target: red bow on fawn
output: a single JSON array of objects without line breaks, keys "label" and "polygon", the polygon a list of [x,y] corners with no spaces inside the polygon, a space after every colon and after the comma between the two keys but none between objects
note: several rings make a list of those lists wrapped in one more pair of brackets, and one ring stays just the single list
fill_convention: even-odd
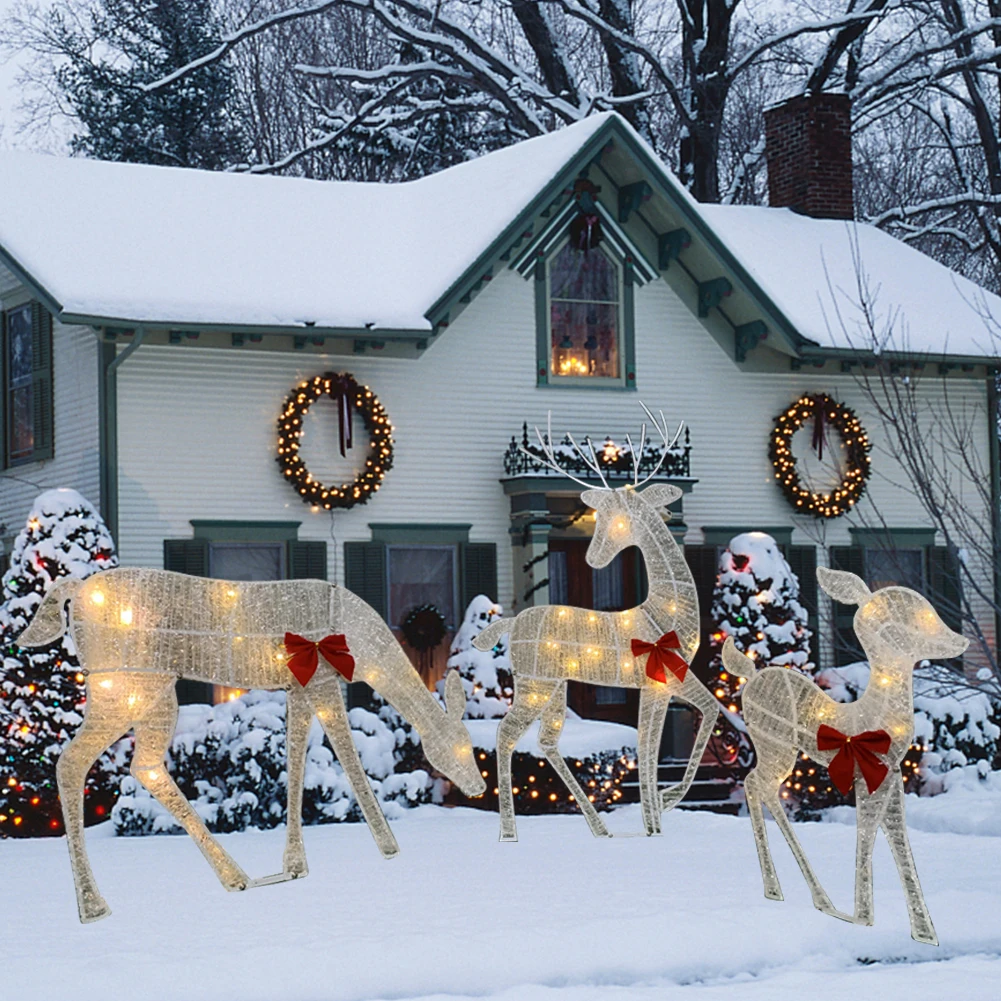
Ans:
[{"label": "red bow on fawn", "polygon": [[871,795],[879,788],[889,771],[888,766],[878,759],[876,755],[886,755],[891,745],[891,738],[885,730],[866,731],[855,736],[849,736],[823,723],[818,729],[817,740],[818,750],[838,750],[828,767],[830,777],[841,793],[847,795],[854,784],[855,765],[857,764]]},{"label": "red bow on fawn", "polygon": [[301,686],[305,687],[313,676],[318,666],[318,655],[322,655],[326,661],[348,681],[352,680],[356,661],[351,654],[344,634],[331,634],[317,642],[311,641],[300,635],[286,632],[284,639],[285,648],[290,656],[287,665]]},{"label": "red bow on fawn", "polygon": [[647,654],[646,675],[652,679],[666,684],[665,668],[669,668],[679,681],[684,681],[689,665],[674,651],[680,649],[681,645],[676,631],[672,630],[662,635],[655,643],[646,642],[635,638],[631,640],[631,651],[634,658]]}]

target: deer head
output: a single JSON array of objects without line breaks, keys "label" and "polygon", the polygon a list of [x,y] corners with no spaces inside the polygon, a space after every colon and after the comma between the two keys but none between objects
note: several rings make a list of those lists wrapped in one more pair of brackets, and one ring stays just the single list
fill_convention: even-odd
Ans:
[{"label": "deer head", "polygon": [[469,733],[462,721],[466,706],[466,695],[457,671],[453,670],[447,674],[444,691],[446,708],[443,714],[444,718],[436,717],[432,725],[425,727],[421,734],[422,747],[427,758],[434,768],[452,781],[469,797],[478,797],[486,791],[486,786],[476,762]]},{"label": "deer head", "polygon": [[913,590],[898,586],[888,586],[873,593],[856,574],[817,567],[818,581],[825,592],[837,601],[859,606],[854,618],[854,628],[859,640],[869,657],[885,656],[914,662],[925,659],[946,659],[960,656],[967,648],[970,641],[946,626],[928,600]]},{"label": "deer head", "polygon": [[[546,465],[584,487],[580,498],[595,511],[595,530],[586,555],[588,565],[599,569],[608,565],[621,550],[640,543],[637,531],[639,525],[645,521],[649,528],[649,516],[678,499],[683,494],[679,488],[668,484],[655,484],[640,492],[640,488],[655,476],[680,435],[682,428],[680,424],[673,438],[669,438],[666,420],[661,410],[658,420],[642,402],[643,409],[663,440],[664,450],[655,468],[641,481],[639,471],[640,454],[646,443],[647,423],[642,424],[638,450],[630,436],[625,436],[633,461],[633,483],[619,489],[610,486],[590,438],[584,438],[585,451],[570,434],[566,436],[584,464],[603,483],[599,489],[561,468],[554,451],[550,412],[545,436],[536,428],[536,434]],[[534,453],[527,453],[534,459],[539,459]]]}]

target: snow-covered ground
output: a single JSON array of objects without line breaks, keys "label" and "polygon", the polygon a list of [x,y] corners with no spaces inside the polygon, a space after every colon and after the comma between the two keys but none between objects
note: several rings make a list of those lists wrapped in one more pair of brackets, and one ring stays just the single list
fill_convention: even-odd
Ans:
[{"label": "snow-covered ground", "polygon": [[[885,842],[878,842],[875,865],[877,924],[870,929],[848,925],[813,910],[805,885],[773,824],[768,826],[787,901],[764,900],[748,819],[676,811],[666,816],[664,837],[594,840],[580,816],[519,817],[519,843],[497,843],[497,816],[482,811],[421,807],[394,822],[402,856],[384,862],[364,825],[343,824],[305,829],[311,874],[303,880],[227,895],[187,837],[112,838],[107,825],[88,831],[92,865],[114,914],[96,925],[78,925],[65,845],[61,839],[0,842],[0,862],[6,894],[2,922],[7,962],[3,982],[19,1000],[136,998],[160,1001],[353,1001],[357,999],[501,999],[505,1001],[694,1001],[822,998],[827,1001],[931,997],[997,1001],[1001,987],[1001,843],[994,837],[914,830],[913,847],[942,946],[921,946],[910,939],[903,898]],[[800,824],[802,842],[836,904],[849,908],[856,832],[848,824]],[[251,876],[279,870],[284,829],[225,836],[221,839]],[[612,813],[609,825],[620,833],[640,830],[639,809],[633,805]]]}]

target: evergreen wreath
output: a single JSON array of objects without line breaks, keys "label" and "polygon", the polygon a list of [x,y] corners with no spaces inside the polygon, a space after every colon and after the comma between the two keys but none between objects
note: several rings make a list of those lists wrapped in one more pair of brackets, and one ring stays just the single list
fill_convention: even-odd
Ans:
[{"label": "evergreen wreath", "polygon": [[[802,396],[775,419],[775,426],[770,436],[769,456],[775,470],[775,476],[789,503],[799,511],[820,518],[835,518],[848,512],[863,495],[870,473],[869,453],[871,446],[864,428],[853,410],[823,392]],[[822,458],[825,428],[829,426],[835,430],[844,444],[847,467],[838,486],[826,493],[812,492],[802,485],[791,448],[792,436],[811,419],[815,422],[813,445]]]},{"label": "evergreen wreath", "polygon": [[417,651],[423,653],[432,649],[440,644],[446,633],[446,620],[440,611],[434,604],[426,603],[415,607],[406,614],[401,624],[401,631],[408,644]]},{"label": "evergreen wreath", "polygon": [[[364,503],[378,490],[385,475],[392,466],[393,456],[392,426],[384,408],[369,387],[359,385],[349,373],[329,372],[301,383],[291,391],[286,399],[277,423],[277,460],[288,483],[297,491],[304,503],[320,506],[328,510],[335,508],[348,508]],[[351,407],[359,413],[370,438],[370,449],[363,468],[352,481],[335,486],[327,486],[314,478],[299,455],[305,417],[311,405],[324,395],[329,395],[338,406],[341,456],[351,445]]]}]

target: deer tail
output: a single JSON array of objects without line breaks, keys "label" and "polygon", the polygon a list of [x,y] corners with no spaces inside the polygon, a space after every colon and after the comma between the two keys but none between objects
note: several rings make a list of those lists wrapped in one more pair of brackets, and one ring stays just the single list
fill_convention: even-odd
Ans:
[{"label": "deer tail", "polygon": [[59,639],[64,634],[66,627],[63,611],[66,602],[74,597],[84,583],[83,579],[72,577],[66,577],[57,581],[44,597],[29,625],[22,631],[16,639],[17,644],[23,648],[29,648],[45,646]]},{"label": "deer tail", "polygon": [[750,678],[756,673],[757,666],[754,660],[738,650],[732,637],[728,637],[724,644],[722,651],[722,657],[723,665],[730,674],[736,677]]},{"label": "deer tail", "polygon": [[493,649],[501,639],[503,635],[510,632],[512,619],[497,619],[473,638],[473,646],[480,651],[487,651]]}]

